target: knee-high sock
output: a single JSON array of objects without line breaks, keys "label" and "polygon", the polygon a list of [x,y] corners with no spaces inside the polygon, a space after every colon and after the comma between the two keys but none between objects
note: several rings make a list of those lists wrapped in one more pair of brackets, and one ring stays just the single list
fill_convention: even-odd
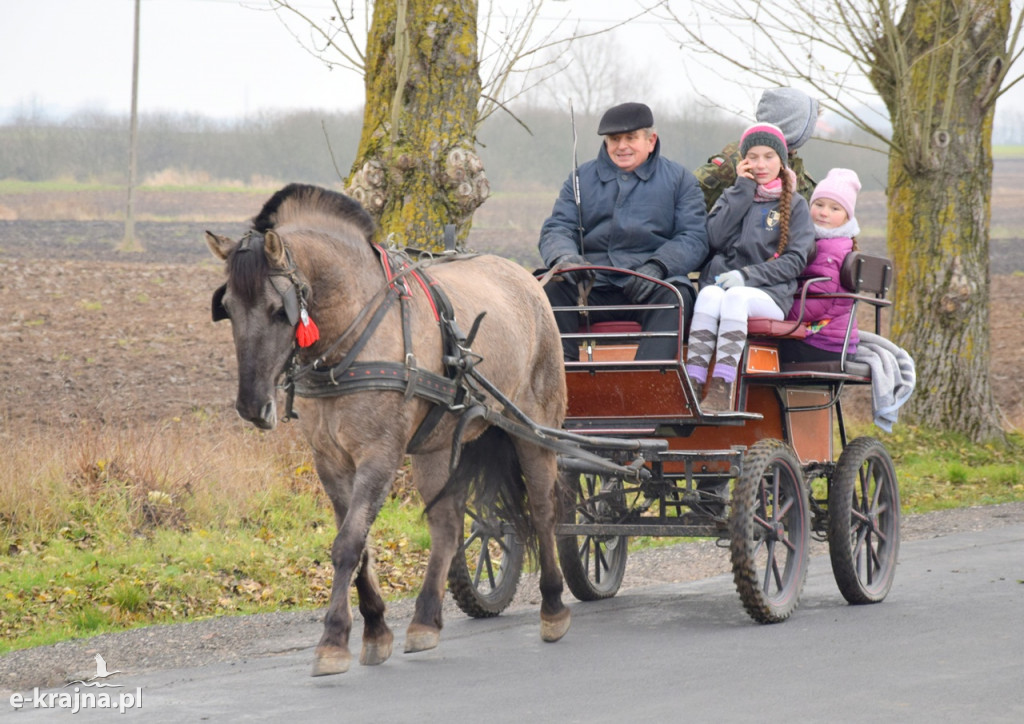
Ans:
[{"label": "knee-high sock", "polygon": [[745,317],[741,319],[723,318],[719,324],[714,372],[713,376],[730,383],[736,380],[738,365],[741,359],[747,336],[747,321]]},{"label": "knee-high sock", "polygon": [[700,312],[695,312],[691,324],[688,344],[687,367],[687,372],[691,379],[702,384],[706,382],[711,359],[714,352],[719,323],[716,317]]}]

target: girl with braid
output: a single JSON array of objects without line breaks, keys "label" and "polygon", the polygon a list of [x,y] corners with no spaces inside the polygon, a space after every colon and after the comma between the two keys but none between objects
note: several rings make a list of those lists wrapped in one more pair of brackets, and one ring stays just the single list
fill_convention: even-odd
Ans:
[{"label": "girl with braid", "polygon": [[[807,201],[795,192],[795,175],[786,167],[787,149],[783,132],[773,124],[757,123],[746,130],[741,138],[736,182],[722,194],[707,218],[707,230],[711,256],[701,272],[690,335],[686,369],[700,400],[707,392],[700,409],[716,413],[733,411],[737,370],[746,342],[748,316],[755,316],[783,320],[792,306],[798,278],[813,253],[815,238]],[[707,377],[714,356],[714,363],[710,382]]]}]

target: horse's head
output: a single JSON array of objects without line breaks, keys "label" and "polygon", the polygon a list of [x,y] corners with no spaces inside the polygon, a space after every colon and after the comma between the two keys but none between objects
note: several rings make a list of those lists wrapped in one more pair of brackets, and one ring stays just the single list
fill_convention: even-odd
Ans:
[{"label": "horse's head", "polygon": [[227,263],[227,282],[213,293],[212,308],[214,322],[230,318],[236,351],[239,379],[236,409],[242,418],[263,429],[273,429],[277,424],[276,387],[292,356],[296,342],[296,326],[299,321],[301,292],[292,261],[279,234],[271,229],[264,233],[250,232],[239,242],[207,232],[206,241],[213,254]]}]

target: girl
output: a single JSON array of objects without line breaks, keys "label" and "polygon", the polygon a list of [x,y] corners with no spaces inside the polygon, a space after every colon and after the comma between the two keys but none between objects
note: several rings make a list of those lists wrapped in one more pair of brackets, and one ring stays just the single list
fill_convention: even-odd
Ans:
[{"label": "girl", "polygon": [[[808,288],[809,293],[825,294],[847,291],[840,286],[840,270],[847,253],[857,249],[855,237],[860,231],[854,213],[856,198],[861,186],[857,174],[850,169],[834,168],[816,188],[811,198],[810,211],[815,231],[816,255],[803,274],[808,277],[830,277],[827,281],[812,283]],[[780,362],[815,361],[829,361],[841,359],[847,327],[853,308],[853,299],[806,299],[803,319],[809,335],[802,341],[783,340],[780,346]],[[856,351],[858,340],[857,322],[854,318],[846,356],[851,357]],[[794,304],[786,319],[797,320],[800,314],[799,304]]]},{"label": "girl", "polygon": [[724,192],[712,210],[707,221],[708,240],[712,256],[703,268],[689,339],[687,370],[699,399],[703,393],[712,357],[715,353],[714,369],[701,410],[725,413],[733,409],[735,382],[747,335],[747,318],[751,315],[783,320],[793,303],[798,279],[814,246],[813,226],[805,199],[794,192],[795,176],[786,168],[787,148],[783,132],[772,124],[758,123],[744,131],[740,143],[741,160],[737,165],[737,181]]}]

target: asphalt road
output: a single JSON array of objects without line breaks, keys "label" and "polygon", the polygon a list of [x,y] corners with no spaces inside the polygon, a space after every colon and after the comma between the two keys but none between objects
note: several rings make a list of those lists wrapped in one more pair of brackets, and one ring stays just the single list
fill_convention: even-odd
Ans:
[{"label": "asphalt road", "polygon": [[[399,652],[406,620],[392,621],[398,640],[394,657],[379,668],[354,666],[346,675],[318,678],[308,676],[320,624],[312,623],[262,647],[267,654],[229,663],[116,677],[122,688],[78,690],[142,697],[116,719],[144,718],[146,722],[210,721],[389,722],[677,722],[783,720],[806,722],[1024,722],[1024,525],[1016,525],[903,543],[895,583],[887,600],[876,606],[849,607],[836,590],[827,557],[813,558],[800,607],[787,623],[765,626],[753,623],[743,611],[729,576],[628,590],[605,602],[573,603],[573,626],[561,643],[541,643],[537,609],[521,609],[487,621],[458,618],[447,624],[437,650],[409,656]],[[21,710],[0,701],[0,720],[45,721],[67,714],[78,721],[109,721],[112,711],[86,707],[74,715],[54,698],[51,707],[39,708],[38,698],[74,692],[74,686],[25,694]]]}]

